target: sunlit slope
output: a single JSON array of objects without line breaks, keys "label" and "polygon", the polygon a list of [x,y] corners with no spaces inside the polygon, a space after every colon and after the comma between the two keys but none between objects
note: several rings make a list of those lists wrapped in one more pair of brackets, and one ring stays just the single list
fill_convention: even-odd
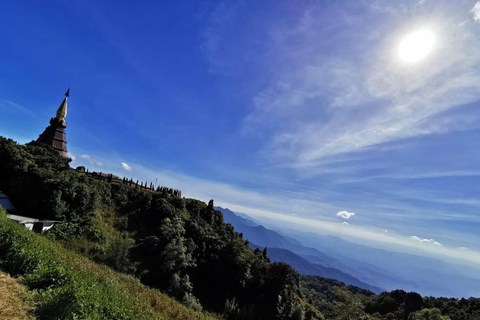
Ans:
[{"label": "sunlit slope", "polygon": [[33,299],[36,305],[35,316],[39,319],[99,319],[215,319],[209,316],[189,309],[157,291],[146,287],[133,277],[112,271],[110,268],[92,262],[84,257],[66,250],[59,244],[33,233],[10,221],[6,217],[4,211],[0,208],[0,268],[9,273],[23,276],[23,282],[32,293]]},{"label": "sunlit slope", "polygon": [[0,320],[31,320],[34,318],[28,313],[32,308],[32,304],[28,301],[25,287],[19,284],[18,281],[3,272],[0,272]]}]

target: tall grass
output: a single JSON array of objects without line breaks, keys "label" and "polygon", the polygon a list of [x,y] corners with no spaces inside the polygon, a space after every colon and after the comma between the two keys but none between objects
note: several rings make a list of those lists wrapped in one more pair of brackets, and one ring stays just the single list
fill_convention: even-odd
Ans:
[{"label": "tall grass", "polygon": [[18,283],[17,281],[6,274],[0,271],[0,320],[33,320],[34,318],[29,315],[29,311],[32,310],[33,306],[30,300],[29,301],[26,288]]},{"label": "tall grass", "polygon": [[191,310],[157,291],[144,286],[136,278],[115,272],[107,267],[94,263],[86,258],[67,250],[59,244],[42,236],[33,233],[7,219],[4,212],[0,206],[0,269],[17,276],[22,276],[22,282],[31,290],[36,307],[34,312],[37,319],[181,319],[216,319],[205,314]]}]

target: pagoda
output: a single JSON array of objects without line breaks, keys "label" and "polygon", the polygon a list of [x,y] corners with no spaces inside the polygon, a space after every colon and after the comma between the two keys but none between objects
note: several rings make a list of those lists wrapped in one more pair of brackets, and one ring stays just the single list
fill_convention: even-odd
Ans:
[{"label": "pagoda", "polygon": [[56,117],[50,119],[50,124],[39,137],[36,141],[36,143],[41,143],[46,144],[51,146],[58,152],[61,157],[68,158],[67,144],[66,137],[65,129],[67,125],[65,119],[67,115],[67,100],[69,96],[69,89],[68,89],[62,102],[56,113]]}]

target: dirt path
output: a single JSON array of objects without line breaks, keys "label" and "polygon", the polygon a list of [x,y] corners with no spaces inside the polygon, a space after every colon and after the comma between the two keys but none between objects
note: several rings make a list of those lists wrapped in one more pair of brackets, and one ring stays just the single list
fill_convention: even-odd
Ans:
[{"label": "dirt path", "polygon": [[23,300],[22,297],[26,293],[26,289],[18,283],[15,279],[11,277],[6,273],[0,272],[0,320],[33,320],[34,318],[28,315],[28,311],[31,309],[31,305]]}]

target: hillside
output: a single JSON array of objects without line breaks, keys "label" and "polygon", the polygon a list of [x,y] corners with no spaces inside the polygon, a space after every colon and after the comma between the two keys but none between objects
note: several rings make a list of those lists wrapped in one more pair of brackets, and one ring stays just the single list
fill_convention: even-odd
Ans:
[{"label": "hillside", "polygon": [[[60,244],[29,231],[21,226],[7,219],[4,212],[0,208],[0,268],[8,272],[22,277],[22,281],[31,292],[32,299],[35,304],[34,316],[38,319],[56,319],[60,318],[91,319],[198,319],[211,320],[215,318],[187,308],[179,303],[155,290],[150,289],[143,285],[135,278],[115,272],[107,267],[96,264],[81,256],[63,248]],[[20,308],[24,308],[17,296],[9,299]],[[9,290],[16,287],[19,291],[18,285],[10,285]],[[7,319],[13,319],[11,313]]]},{"label": "hillside", "polygon": [[4,272],[0,272],[0,320],[30,320],[34,319],[29,313],[33,307],[30,301],[28,301],[27,296],[26,288],[20,284],[14,279]]},{"label": "hillside", "polygon": [[[34,316],[39,319],[212,319],[211,313],[226,319],[283,319],[300,320],[329,319],[423,319],[424,315],[441,313],[455,320],[474,320],[480,313],[480,300],[473,298],[466,300],[424,297],[399,290],[376,295],[371,292],[333,280],[315,276],[302,276],[286,263],[272,262],[266,250],[252,249],[249,242],[229,224],[225,222],[222,213],[214,209],[212,200],[207,204],[198,200],[182,198],[165,190],[149,191],[114,180],[99,179],[74,170],[50,148],[32,145],[20,146],[13,141],[0,137],[0,189],[7,194],[18,209],[17,214],[60,221],[44,236],[33,233],[9,221],[0,213],[0,269],[21,278],[23,283],[29,290],[35,303]],[[299,258],[290,256],[292,263]],[[272,236],[269,241],[280,240]]]},{"label": "hillside", "polygon": [[319,264],[315,264],[286,249],[274,248],[268,248],[268,255],[273,262],[284,262],[290,265],[301,274],[306,275],[315,275],[330,279],[334,279],[349,285],[356,286],[377,293],[383,292],[384,290],[369,285],[337,269],[326,267]]},{"label": "hillside", "polygon": [[322,315],[300,297],[299,276],[290,266],[282,263],[271,263],[267,255],[258,250],[253,250],[231,225],[224,223],[221,212],[214,210],[212,200],[208,205],[198,200],[181,198],[164,191],[154,193],[114,181],[99,180],[71,169],[67,161],[59,158],[51,148],[33,145],[20,146],[11,140],[0,138],[0,189],[10,196],[20,215],[61,221],[49,231],[48,237],[63,244],[66,248],[80,253],[96,262],[139,278],[142,283],[162,291],[192,309],[212,311],[233,319],[245,317],[260,319],[290,318],[299,313],[307,315],[309,319],[321,319]]}]

